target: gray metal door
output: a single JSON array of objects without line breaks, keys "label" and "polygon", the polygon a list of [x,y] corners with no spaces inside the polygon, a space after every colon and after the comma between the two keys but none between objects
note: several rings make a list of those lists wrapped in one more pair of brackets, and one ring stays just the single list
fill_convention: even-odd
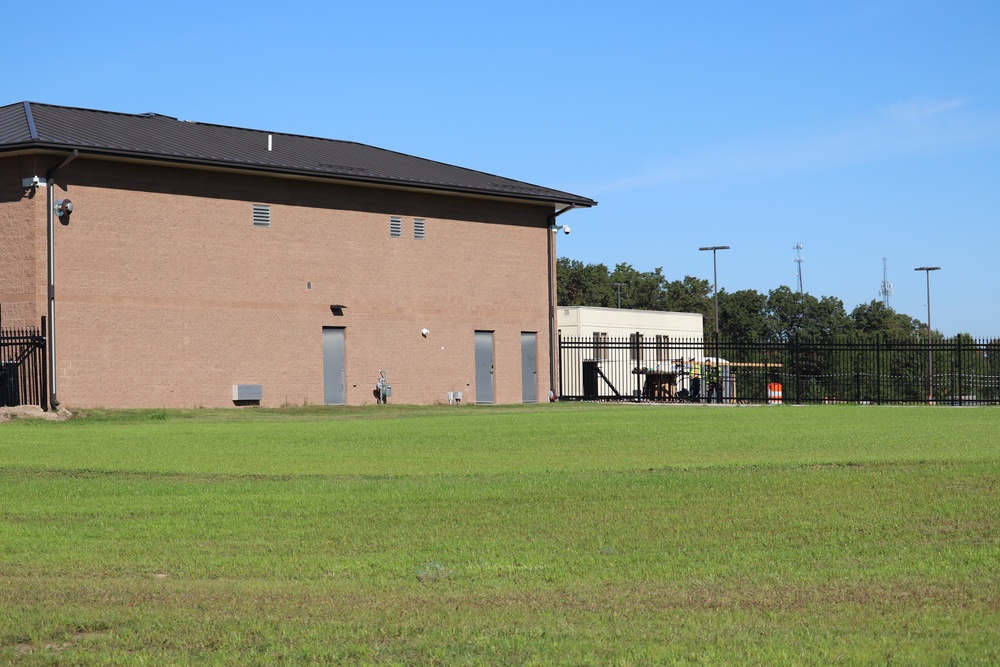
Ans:
[{"label": "gray metal door", "polygon": [[475,331],[475,366],[476,388],[476,403],[494,403],[494,344],[493,331]]},{"label": "gray metal door", "polygon": [[538,403],[537,360],[537,334],[533,332],[521,332],[522,379],[522,403]]},{"label": "gray metal door", "polygon": [[345,328],[323,327],[323,365],[324,405],[346,405],[345,341]]}]

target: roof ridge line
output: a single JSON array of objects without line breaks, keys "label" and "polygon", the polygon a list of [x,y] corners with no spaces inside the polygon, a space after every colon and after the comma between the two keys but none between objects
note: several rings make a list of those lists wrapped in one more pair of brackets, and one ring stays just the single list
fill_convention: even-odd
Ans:
[{"label": "roof ridge line", "polygon": [[98,114],[139,117],[148,116],[152,113],[156,116],[161,116],[165,118],[171,118],[177,120],[176,118],[153,112],[133,113],[101,109],[96,109],[84,107],[72,106],[26,101],[25,104],[47,107],[58,109],[88,112]]},{"label": "roof ridge line", "polygon": [[[182,122],[209,127],[237,130],[239,131],[273,135],[281,137],[292,137],[317,141],[342,144],[349,144],[389,152],[395,152],[374,145],[352,140],[338,139],[294,132],[288,132],[250,128],[224,124],[185,119],[176,119]],[[410,157],[419,157],[398,152],[396,153]]]},{"label": "roof ridge line", "polygon": [[[436,159],[423,157],[393,149],[384,148],[376,145],[352,140],[337,139],[292,132],[283,132],[242,127],[231,125],[186,119],[154,112],[132,113],[47,104],[42,104],[46,106],[105,114],[139,117],[159,117],[202,126],[229,129],[247,132],[297,138],[333,143],[353,145],[414,159],[447,167],[455,167],[455,164]],[[464,167],[460,168],[500,180],[529,186],[542,190],[554,190],[531,182],[521,181],[490,172]],[[32,140],[38,140],[37,134],[33,133]],[[24,104],[40,104],[26,102]]]}]

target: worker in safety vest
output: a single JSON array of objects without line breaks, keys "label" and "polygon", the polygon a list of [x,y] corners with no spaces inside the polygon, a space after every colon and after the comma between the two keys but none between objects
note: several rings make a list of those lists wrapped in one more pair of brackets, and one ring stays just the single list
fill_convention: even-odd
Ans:
[{"label": "worker in safety vest", "polygon": [[711,403],[714,395],[717,403],[722,403],[722,387],[720,369],[719,365],[708,360],[705,365],[704,375],[707,382],[707,401]]},{"label": "worker in safety vest", "polygon": [[702,379],[702,364],[693,358],[690,361],[691,365],[690,378],[690,400],[693,402],[700,402],[700,394]]}]

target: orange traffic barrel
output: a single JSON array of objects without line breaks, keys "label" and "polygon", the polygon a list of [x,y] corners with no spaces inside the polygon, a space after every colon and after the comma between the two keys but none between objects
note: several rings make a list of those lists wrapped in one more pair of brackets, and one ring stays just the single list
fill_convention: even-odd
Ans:
[{"label": "orange traffic barrel", "polygon": [[775,382],[773,382],[768,384],[768,404],[780,404],[782,401],[782,384]]}]

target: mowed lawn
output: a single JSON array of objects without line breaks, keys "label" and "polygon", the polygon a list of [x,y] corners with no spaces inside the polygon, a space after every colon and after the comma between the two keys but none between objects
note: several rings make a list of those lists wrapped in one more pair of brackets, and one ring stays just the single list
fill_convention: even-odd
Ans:
[{"label": "mowed lawn", "polygon": [[993,408],[834,406],[673,406],[560,404],[528,406],[309,408],[274,410],[90,412],[67,422],[18,421],[0,425],[0,664],[835,664],[1000,664],[1000,410]]}]

